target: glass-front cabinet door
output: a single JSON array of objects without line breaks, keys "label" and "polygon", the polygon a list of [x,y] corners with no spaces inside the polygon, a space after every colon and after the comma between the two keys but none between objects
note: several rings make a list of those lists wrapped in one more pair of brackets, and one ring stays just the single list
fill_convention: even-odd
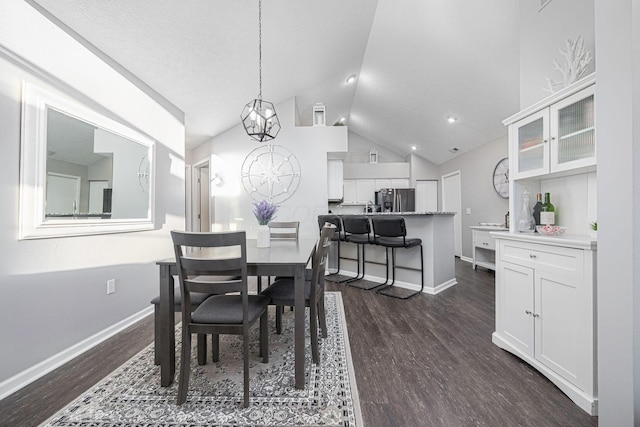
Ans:
[{"label": "glass-front cabinet door", "polygon": [[510,138],[513,144],[512,148],[513,152],[511,157],[515,162],[515,167],[511,172],[511,179],[517,179],[540,175],[549,172],[549,146],[548,142],[549,128],[549,113],[548,109],[544,109],[525,118],[515,124],[511,128],[512,134]]},{"label": "glass-front cabinet door", "polygon": [[514,160],[510,179],[520,179],[596,165],[595,125],[595,106],[594,97],[595,85],[591,85],[577,92],[510,125],[510,158]]},{"label": "glass-front cabinet door", "polygon": [[575,94],[560,101],[550,107],[552,144],[551,157],[551,172],[562,171],[596,164],[595,125],[595,109],[594,94],[595,86],[592,85]]}]

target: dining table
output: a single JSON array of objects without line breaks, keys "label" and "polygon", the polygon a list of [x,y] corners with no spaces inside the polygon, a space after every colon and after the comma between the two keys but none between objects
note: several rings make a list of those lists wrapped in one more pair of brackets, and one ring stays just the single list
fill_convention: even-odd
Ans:
[{"label": "dining table", "polygon": [[[295,293],[294,316],[294,349],[295,371],[295,388],[304,390],[305,371],[305,271],[316,243],[317,239],[301,238],[297,240],[271,240],[269,248],[258,247],[256,239],[247,239],[246,251],[248,275],[257,277],[266,276],[288,276],[294,278]],[[160,319],[157,348],[159,353],[161,376],[161,386],[166,387],[172,384],[175,374],[176,357],[175,346],[175,317],[174,313],[175,279],[178,273],[174,257],[155,262],[159,267],[159,293],[160,297],[159,310]]]}]

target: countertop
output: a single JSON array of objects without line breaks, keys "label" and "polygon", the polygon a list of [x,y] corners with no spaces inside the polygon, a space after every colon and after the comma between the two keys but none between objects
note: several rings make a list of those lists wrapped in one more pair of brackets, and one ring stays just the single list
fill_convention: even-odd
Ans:
[{"label": "countertop", "polygon": [[370,212],[366,213],[362,212],[356,213],[342,213],[336,215],[343,216],[363,216],[361,215],[370,216],[422,216],[445,215],[455,215],[455,212],[437,212],[422,211],[418,212]]},{"label": "countertop", "polygon": [[523,233],[515,232],[513,233],[505,231],[506,232],[492,232],[491,234],[494,238],[499,239],[513,240],[527,242],[575,248],[581,249],[596,250],[597,248],[597,240],[586,235],[566,234],[555,236],[542,235],[538,233]]},{"label": "countertop", "polygon": [[476,226],[470,226],[470,228],[475,230],[490,231],[508,231],[509,229],[501,225],[480,225]]}]

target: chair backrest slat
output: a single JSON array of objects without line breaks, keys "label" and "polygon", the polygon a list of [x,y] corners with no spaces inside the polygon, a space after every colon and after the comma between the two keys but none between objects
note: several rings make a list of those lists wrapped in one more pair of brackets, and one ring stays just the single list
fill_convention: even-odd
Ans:
[{"label": "chair backrest slat", "polygon": [[272,221],[267,224],[270,230],[270,239],[287,239],[298,240],[299,230],[299,221]]},{"label": "chair backrest slat", "polygon": [[322,228],[312,259],[312,282],[316,287],[324,285],[324,278],[331,240],[338,227],[331,223],[325,223]]}]

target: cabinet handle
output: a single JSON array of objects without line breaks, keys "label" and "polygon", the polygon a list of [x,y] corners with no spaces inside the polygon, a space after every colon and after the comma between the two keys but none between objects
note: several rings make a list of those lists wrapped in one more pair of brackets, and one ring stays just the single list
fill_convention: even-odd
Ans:
[{"label": "cabinet handle", "polygon": [[534,318],[536,318],[540,317],[540,315],[535,313],[532,314]]},{"label": "cabinet handle", "polygon": [[530,254],[530,258],[532,259],[536,259],[538,257],[534,254]]},{"label": "cabinet handle", "polygon": [[525,314],[530,315],[533,313],[529,310],[525,310]]}]

